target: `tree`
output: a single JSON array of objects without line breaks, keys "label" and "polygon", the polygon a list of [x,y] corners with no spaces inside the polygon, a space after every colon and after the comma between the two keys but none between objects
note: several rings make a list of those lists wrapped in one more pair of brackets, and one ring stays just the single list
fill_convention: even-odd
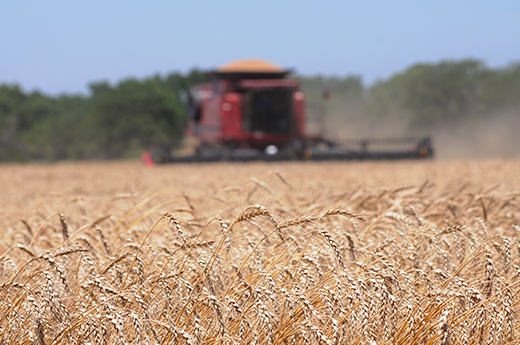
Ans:
[{"label": "tree", "polygon": [[92,134],[91,140],[95,141],[94,148],[102,158],[116,158],[131,155],[153,144],[166,145],[174,145],[181,140],[182,132],[185,121],[184,112],[176,94],[166,89],[160,79],[153,78],[141,82],[136,79],[127,79],[112,87],[102,84],[91,85],[93,106],[92,110],[93,124],[98,130]]},{"label": "tree", "polygon": [[377,83],[371,90],[371,99],[375,106],[376,112],[382,113],[390,109],[395,112],[401,109],[407,113],[416,125],[426,125],[438,121],[455,121],[479,115],[483,109],[483,95],[487,88],[490,75],[489,71],[481,61],[468,59],[461,61],[445,61],[435,64],[417,64],[411,67],[404,72],[396,75],[386,81]]},{"label": "tree", "polygon": [[0,85],[0,160],[19,160],[23,158],[25,149],[23,143],[20,139],[18,130],[20,119],[19,111],[26,98],[26,96],[18,85]]}]

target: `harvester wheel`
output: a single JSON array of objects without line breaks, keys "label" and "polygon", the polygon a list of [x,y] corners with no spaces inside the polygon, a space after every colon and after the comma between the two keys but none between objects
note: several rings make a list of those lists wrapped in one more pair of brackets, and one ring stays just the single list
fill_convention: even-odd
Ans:
[{"label": "harvester wheel", "polygon": [[308,151],[307,144],[305,141],[297,140],[295,140],[288,145],[287,150],[289,152],[289,156],[293,158],[294,159],[306,159],[306,151]]}]

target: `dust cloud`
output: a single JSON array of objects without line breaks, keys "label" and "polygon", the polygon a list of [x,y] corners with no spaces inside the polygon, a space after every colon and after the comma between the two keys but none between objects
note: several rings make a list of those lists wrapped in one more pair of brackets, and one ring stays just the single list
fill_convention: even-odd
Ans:
[{"label": "dust cloud", "polygon": [[520,113],[512,111],[503,111],[494,114],[485,118],[454,124],[442,124],[432,127],[430,131],[431,135],[434,139],[437,152],[437,157],[450,159],[455,158],[471,158],[476,159],[499,158],[516,158],[520,157]]}]

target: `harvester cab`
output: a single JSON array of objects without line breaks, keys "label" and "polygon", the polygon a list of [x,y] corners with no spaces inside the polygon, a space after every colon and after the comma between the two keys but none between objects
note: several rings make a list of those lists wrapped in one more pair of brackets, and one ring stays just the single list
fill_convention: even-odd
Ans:
[{"label": "harvester cab", "polygon": [[285,78],[290,71],[270,63],[260,60],[241,60],[225,65],[214,71],[210,72],[213,78],[213,82],[193,87],[189,92],[189,112],[190,116],[188,134],[198,138],[201,142],[201,147],[211,147],[231,150],[248,149],[264,151],[268,147],[274,147],[278,150],[283,150],[294,141],[305,139],[304,95],[300,90],[298,80]]}]

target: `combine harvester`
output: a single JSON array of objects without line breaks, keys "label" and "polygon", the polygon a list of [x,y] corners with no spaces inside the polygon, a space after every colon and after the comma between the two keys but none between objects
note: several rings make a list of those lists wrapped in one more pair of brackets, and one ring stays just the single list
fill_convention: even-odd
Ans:
[{"label": "combine harvester", "polygon": [[151,151],[148,156],[156,163],[183,162],[250,161],[323,160],[375,160],[418,159],[433,158],[433,151],[430,138],[363,139],[349,140],[337,140],[326,138],[321,134],[308,134],[306,130],[305,97],[301,90],[299,80],[285,78],[291,71],[262,60],[238,60],[211,72],[213,82],[196,86],[188,91],[189,126],[186,134],[198,142],[191,147],[184,147],[174,153],[163,150]]}]

